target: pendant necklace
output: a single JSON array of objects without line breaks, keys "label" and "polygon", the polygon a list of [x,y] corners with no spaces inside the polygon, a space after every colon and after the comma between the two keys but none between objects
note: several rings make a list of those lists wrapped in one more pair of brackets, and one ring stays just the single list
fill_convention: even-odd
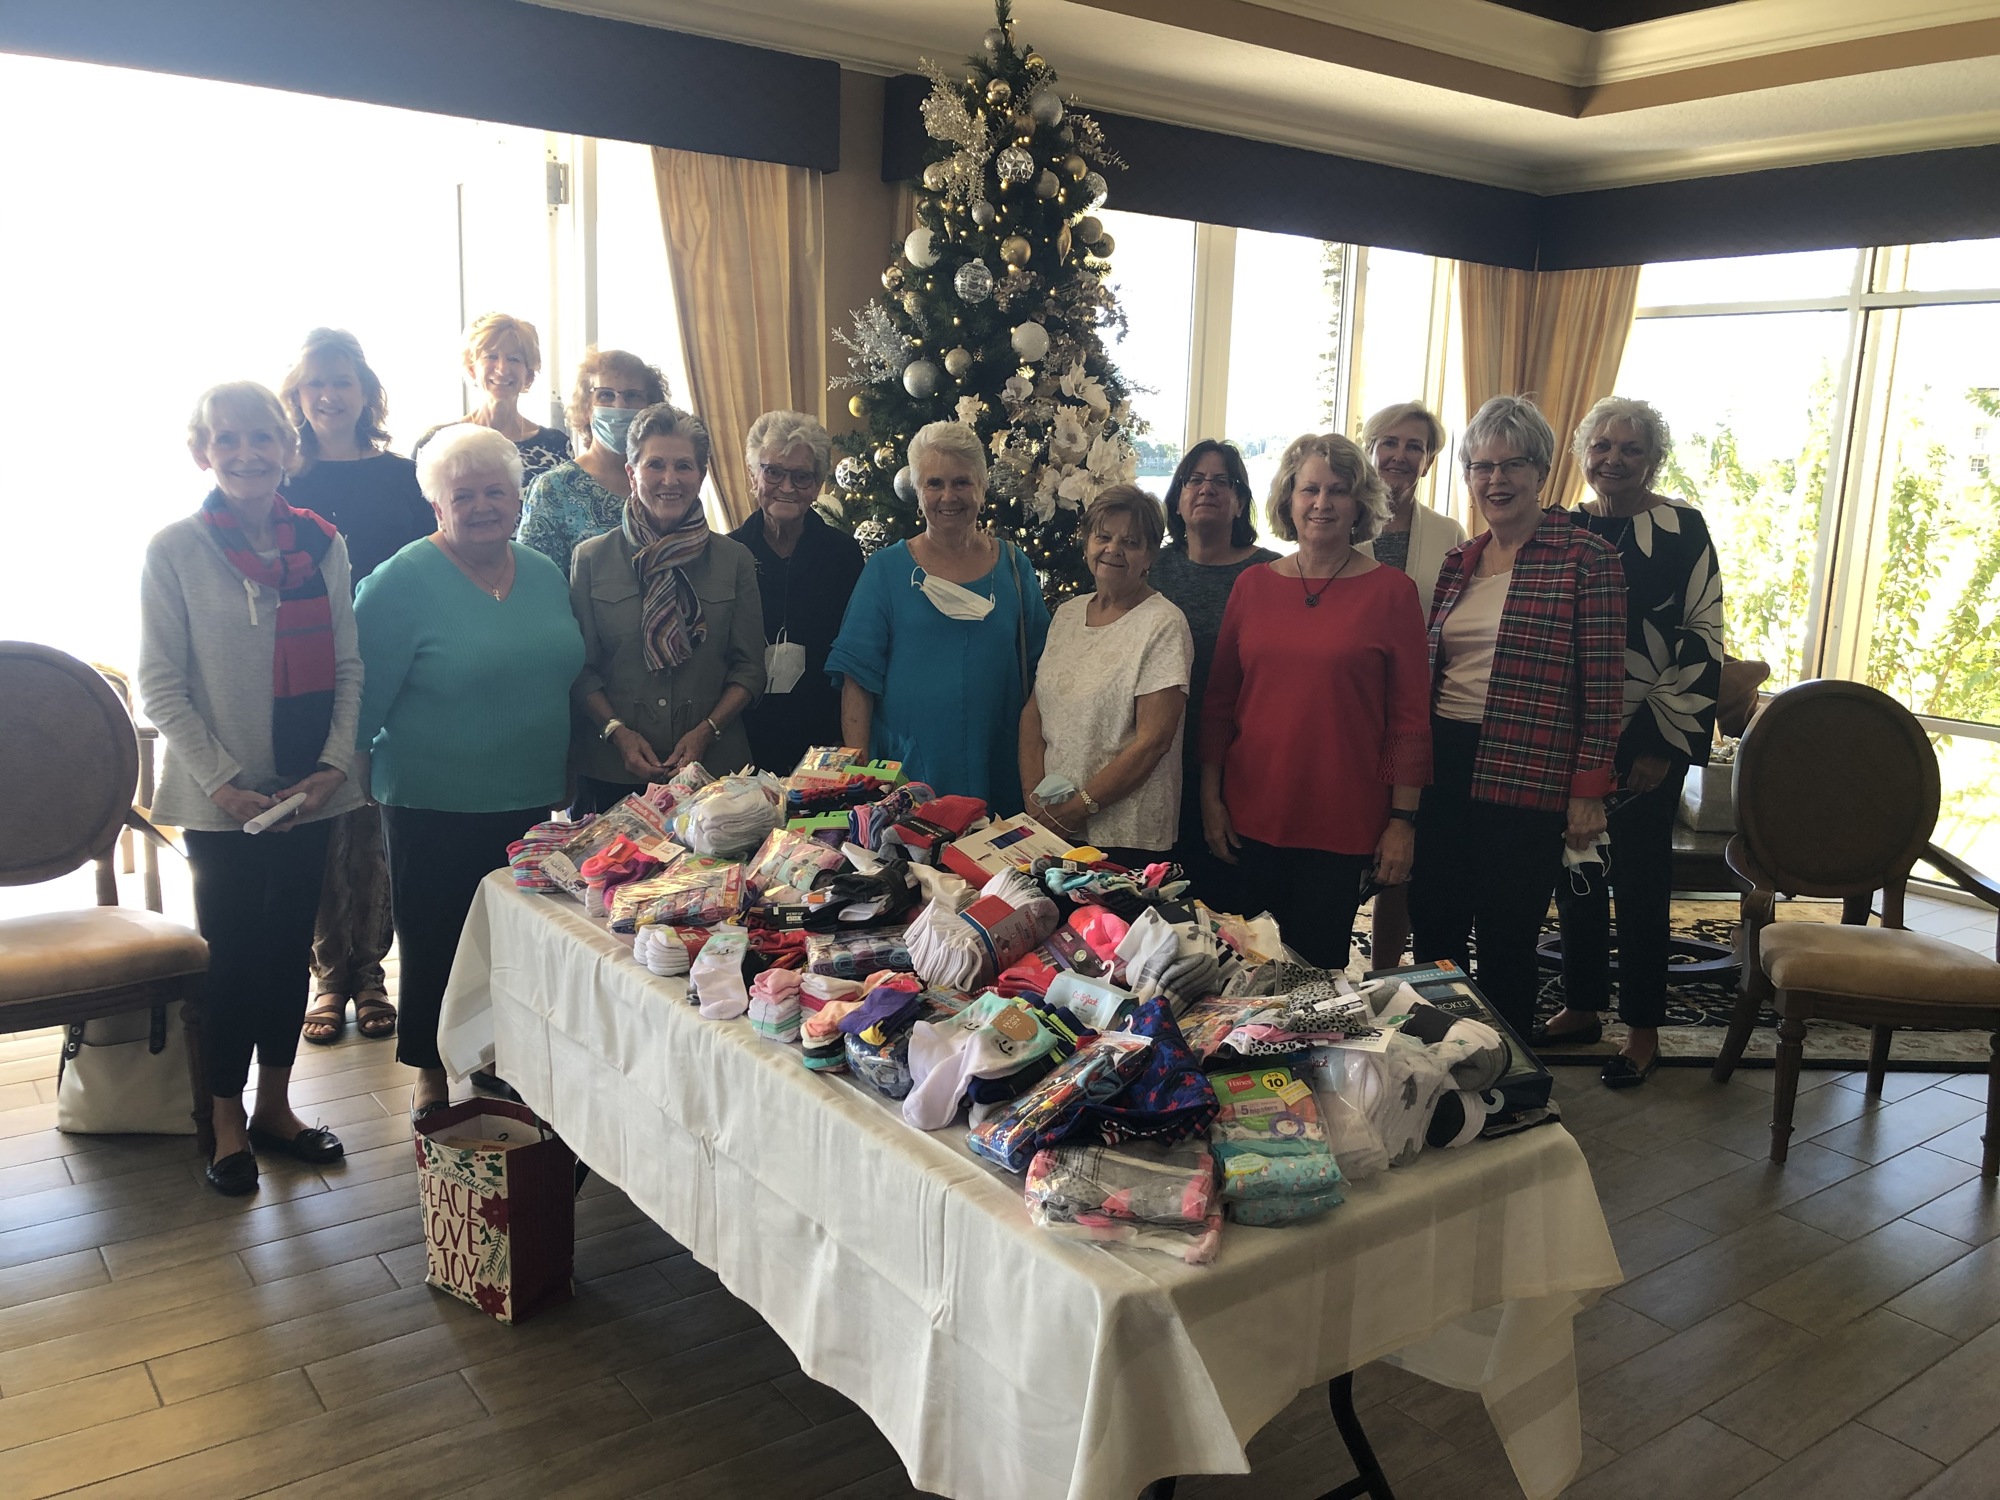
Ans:
[{"label": "pendant necklace", "polygon": [[1328,587],[1344,573],[1345,569],[1357,554],[1350,549],[1349,555],[1342,563],[1335,573],[1322,583],[1317,591],[1309,590],[1301,564],[1299,574],[1305,605],[1309,608],[1315,608]]},{"label": "pendant necklace", "polygon": [[[440,539],[443,543],[444,549],[461,571],[483,591],[487,593],[497,602],[503,601],[503,588],[487,582],[478,570],[462,557],[440,533]],[[511,550],[509,556],[503,561],[502,570],[503,574],[512,562]]]}]

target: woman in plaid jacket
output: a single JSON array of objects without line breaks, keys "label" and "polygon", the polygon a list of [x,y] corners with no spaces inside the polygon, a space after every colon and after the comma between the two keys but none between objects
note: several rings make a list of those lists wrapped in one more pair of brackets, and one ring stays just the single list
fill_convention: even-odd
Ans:
[{"label": "woman in plaid jacket", "polygon": [[1530,1029],[1537,987],[1536,944],[1566,847],[1587,850],[1606,830],[1604,798],[1614,785],[1614,759],[1621,723],[1626,615],[1625,581],[1616,551],[1558,509],[1542,509],[1541,496],[1554,456],[1554,435],[1540,412],[1525,398],[1497,397],[1484,404],[1465,430],[1459,453],[1468,487],[1489,529],[1446,555],[1430,610],[1434,782],[1422,795],[1411,897],[1414,948],[1419,959],[1469,965],[1469,937],[1478,934],[1478,980],[1499,1013],[1525,1038]]}]

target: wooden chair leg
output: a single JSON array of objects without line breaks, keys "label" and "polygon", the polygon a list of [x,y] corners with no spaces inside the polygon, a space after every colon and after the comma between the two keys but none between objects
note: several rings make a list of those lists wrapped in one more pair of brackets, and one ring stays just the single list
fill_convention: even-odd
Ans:
[{"label": "wooden chair leg", "polygon": [[1878,1025],[1872,1028],[1870,1057],[1866,1078],[1866,1094],[1871,1097],[1879,1097],[1883,1091],[1886,1073],[1886,1065],[1889,1058],[1894,1028],[1884,1025]]},{"label": "wooden chair leg", "polygon": [[198,1150],[204,1160],[212,1159],[215,1149],[212,1097],[207,1083],[201,997],[199,989],[182,1004],[182,1015],[190,1077],[192,1106],[191,1117],[196,1127],[195,1138]]},{"label": "wooden chair leg", "polygon": [[1803,1053],[1803,1042],[1806,1028],[1804,1018],[1787,1014],[1782,1017],[1778,1032],[1770,1158],[1773,1163],[1782,1164],[1786,1162]]},{"label": "wooden chair leg", "polygon": [[[1770,997],[1770,986],[1765,976],[1751,962],[1743,962],[1737,1000],[1727,1031],[1711,1071],[1712,1081],[1719,1083],[1728,1083],[1755,1027],[1758,1012]],[[1739,960],[1744,957],[1739,947]]]},{"label": "wooden chair leg", "polygon": [[1989,1067],[1989,1086],[1986,1123],[1983,1145],[1981,1176],[1990,1181],[2000,1174],[2000,1031],[1996,1031],[1991,1044]]}]

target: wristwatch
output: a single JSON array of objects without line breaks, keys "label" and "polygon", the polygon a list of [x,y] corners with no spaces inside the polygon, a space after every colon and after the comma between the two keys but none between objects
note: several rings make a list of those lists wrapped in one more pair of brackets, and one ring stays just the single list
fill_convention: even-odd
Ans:
[{"label": "wristwatch", "polygon": [[1101,812],[1101,807],[1092,797],[1086,789],[1079,788],[1077,794],[1084,806],[1088,815],[1094,816]]},{"label": "wristwatch", "polygon": [[614,716],[607,722],[599,732],[599,740],[608,741],[616,730],[626,727],[621,719]]},{"label": "wristwatch", "polygon": [[1393,820],[1399,820],[1414,823],[1417,819],[1417,810],[1392,807],[1389,811],[1389,817]]}]

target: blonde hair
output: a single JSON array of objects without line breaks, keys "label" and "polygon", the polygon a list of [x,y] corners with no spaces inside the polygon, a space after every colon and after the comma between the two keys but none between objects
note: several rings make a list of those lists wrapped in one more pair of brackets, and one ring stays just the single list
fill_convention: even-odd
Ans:
[{"label": "blonde hair", "polygon": [[1374,538],[1388,518],[1389,500],[1387,487],[1374,470],[1359,445],[1339,433],[1304,434],[1286,447],[1267,498],[1267,520],[1273,532],[1285,541],[1298,541],[1290,503],[1299,470],[1308,459],[1316,456],[1324,460],[1335,476],[1345,483],[1358,508],[1350,539],[1354,544]]},{"label": "blonde hair", "polygon": [[971,426],[959,422],[937,421],[921,427],[910,440],[905,455],[914,478],[921,470],[923,457],[933,451],[959,458],[970,468],[976,485],[983,494],[987,486],[988,472],[985,448]]},{"label": "blonde hair", "polygon": [[463,352],[464,361],[468,367],[475,363],[479,354],[503,337],[511,336],[518,342],[529,372],[530,384],[541,368],[541,355],[538,333],[531,323],[504,313],[489,312],[478,316],[465,330]]},{"label": "blonde hair", "polygon": [[1427,443],[1433,459],[1443,447],[1445,436],[1443,425],[1436,415],[1420,402],[1410,401],[1385,407],[1368,417],[1362,429],[1360,444],[1365,454],[1370,454],[1381,437],[1394,427],[1412,419],[1422,421],[1427,429]]},{"label": "blonde hair", "polygon": [[317,456],[319,444],[298,394],[314,362],[345,358],[352,364],[362,394],[363,408],[354,425],[357,444],[366,452],[388,444],[390,436],[384,426],[388,408],[384,386],[365,359],[358,339],[349,331],[321,327],[308,333],[298,362],[288,374],[278,396],[287,409],[298,431],[302,453],[308,457]]},{"label": "blonde hair", "polygon": [[565,409],[565,420],[572,432],[581,435],[591,433],[594,404],[592,396],[601,372],[610,366],[619,365],[640,371],[647,391],[646,406],[660,404],[668,399],[664,377],[658,368],[641,360],[637,355],[621,349],[601,349],[593,345],[585,350],[578,368],[570,399]]},{"label": "blonde hair", "polygon": [[287,475],[295,472],[299,463],[299,436],[289,415],[277,396],[262,384],[252,381],[236,381],[216,385],[203,392],[188,420],[188,445],[191,455],[199,462],[204,462],[218,413],[225,410],[238,415],[253,413],[269,421],[278,434],[284,453],[283,467]]}]

